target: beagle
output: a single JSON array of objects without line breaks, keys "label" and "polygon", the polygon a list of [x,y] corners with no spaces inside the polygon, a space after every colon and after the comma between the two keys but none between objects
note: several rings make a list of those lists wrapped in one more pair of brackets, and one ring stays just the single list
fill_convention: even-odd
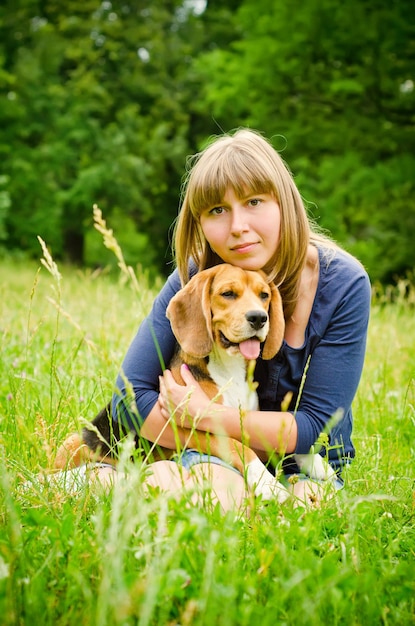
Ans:
[{"label": "beagle", "polygon": [[[241,410],[241,421],[246,411],[259,409],[255,384],[248,381],[248,364],[261,356],[266,360],[272,359],[279,351],[284,338],[284,321],[281,297],[275,285],[268,282],[262,272],[247,271],[228,264],[221,264],[196,274],[170,301],[166,313],[178,343],[178,349],[170,365],[171,372],[177,382],[184,384],[180,374],[180,366],[185,363],[210,399]],[[182,429],[185,435],[186,446],[221,458],[238,470],[246,479],[248,488],[265,500],[274,498],[283,503],[290,493],[265,466],[258,456],[248,445],[227,437]],[[114,447],[120,438],[119,423],[112,419],[109,405],[93,419],[91,428],[83,428],[82,441],[79,435],[71,435],[58,450],[55,467],[61,469],[98,459],[114,463]],[[314,479],[326,480],[335,473],[319,454],[297,455],[293,456],[300,469]],[[170,458],[176,451],[163,449],[161,458]]]}]

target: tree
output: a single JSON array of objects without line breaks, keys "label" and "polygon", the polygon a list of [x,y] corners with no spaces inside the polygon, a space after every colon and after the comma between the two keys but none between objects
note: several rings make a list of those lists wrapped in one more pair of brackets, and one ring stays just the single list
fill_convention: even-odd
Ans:
[{"label": "tree", "polygon": [[[271,137],[290,165],[315,217],[351,250],[359,254],[375,279],[390,280],[395,272],[402,272],[413,266],[411,243],[415,210],[413,175],[409,173],[415,170],[415,89],[411,78],[415,52],[413,8],[409,0],[397,2],[350,0],[346,5],[332,0],[285,1],[244,0],[233,17],[233,40],[223,48],[216,48],[199,57],[197,64],[203,78],[205,102],[225,130],[241,125],[255,127]],[[393,240],[395,256],[391,259]]]},{"label": "tree", "polygon": [[146,264],[154,251],[153,258],[165,264],[168,228],[176,214],[183,168],[188,150],[188,115],[185,104],[192,85],[186,74],[199,37],[197,18],[190,12],[179,12],[182,3],[178,0],[154,3],[149,0],[138,2],[118,1],[97,3],[91,0],[72,0],[64,5],[56,0],[37,2],[22,0],[18,3],[7,2],[0,15],[2,43],[2,71],[1,78],[2,123],[7,129],[0,139],[0,154],[4,167],[6,189],[11,205],[5,220],[8,246],[37,251],[36,233],[50,243],[57,255],[64,255],[75,263],[84,260],[84,232],[91,225],[93,203],[97,202],[108,216],[114,211],[133,218],[142,243],[142,262]]},{"label": "tree", "polygon": [[[206,10],[195,0],[69,0],[64,5],[56,0],[4,0],[0,8],[0,240],[8,249],[19,248],[38,255],[37,234],[51,244],[54,254],[77,262],[102,260],[91,254],[92,204],[99,204],[110,225],[120,230],[131,261],[157,265],[159,270],[168,270],[169,228],[177,213],[183,172],[187,155],[196,152],[210,135],[245,125],[262,130],[283,154],[314,217],[366,264],[372,277],[387,281],[413,266],[412,244],[414,205],[415,94],[412,71],[415,54],[413,9],[410,0],[349,0],[348,4],[329,0],[240,0],[207,2]],[[85,258],[85,233],[88,244]]]}]

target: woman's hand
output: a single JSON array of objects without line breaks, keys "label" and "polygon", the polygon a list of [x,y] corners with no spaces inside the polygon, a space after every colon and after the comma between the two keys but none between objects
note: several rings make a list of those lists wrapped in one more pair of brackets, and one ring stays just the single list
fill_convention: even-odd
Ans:
[{"label": "woman's hand", "polygon": [[163,375],[160,379],[160,385],[159,404],[164,420],[173,419],[180,426],[186,428],[191,428],[196,427],[200,430],[209,430],[209,420],[207,415],[209,410],[212,406],[212,402],[194,378],[189,369],[186,365],[182,365],[181,370],[184,385],[177,384],[169,370],[165,370]]}]

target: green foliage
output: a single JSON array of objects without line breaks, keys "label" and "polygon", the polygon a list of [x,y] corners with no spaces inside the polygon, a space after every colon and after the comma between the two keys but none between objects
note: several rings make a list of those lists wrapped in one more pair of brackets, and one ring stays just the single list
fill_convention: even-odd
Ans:
[{"label": "green foliage", "polygon": [[415,210],[411,172],[415,164],[413,157],[406,153],[371,164],[365,163],[357,153],[350,152],[345,155],[323,157],[320,162],[319,171],[319,179],[314,181],[312,188],[307,184],[304,174],[297,177],[304,182],[303,189],[309,188],[308,197],[319,198],[318,202],[310,205],[310,211],[317,220],[340,240],[347,249],[358,257],[369,270],[372,280],[390,283],[413,267],[412,235],[415,231]]},{"label": "green foliage", "polygon": [[11,202],[9,193],[1,188],[6,185],[8,181],[8,177],[4,176],[0,176],[0,241],[6,239],[7,235],[5,227],[5,221],[9,208],[10,210]]},{"label": "green foliage", "polygon": [[275,147],[282,151],[295,176],[302,194],[310,204],[310,211],[322,226],[363,260],[373,278],[387,281],[413,267],[412,243],[415,211],[413,172],[415,168],[415,89],[411,78],[414,47],[414,26],[411,18],[412,4],[408,1],[390,4],[380,0],[371,4],[357,1],[342,4],[330,0],[303,2],[267,2],[263,0],[244,0],[232,20],[234,37],[229,46],[216,48],[198,57],[197,65],[204,78],[204,98],[223,127],[229,129],[239,125],[247,125],[261,130],[273,139]]},{"label": "green foliage", "polygon": [[414,529],[413,480],[413,436],[415,396],[415,288],[408,282],[391,294],[381,291],[373,306],[364,376],[354,406],[357,456],[346,476],[346,488],[318,511],[251,501],[249,516],[221,515],[217,509],[195,507],[185,500],[168,500],[158,493],[146,498],[141,490],[141,464],[128,465],[129,481],[106,495],[89,486],[72,495],[62,488],[38,482],[52,464],[57,445],[96,413],[111,392],[115,375],[132,334],[157,292],[140,276],[138,290],[103,274],[56,267],[50,258],[43,267],[2,262],[3,294],[0,304],[1,327],[0,426],[0,612],[3,625],[127,626],[164,624],[241,626],[287,624],[332,624],[405,626],[414,622],[413,574]]},{"label": "green foliage", "polygon": [[[117,238],[122,249],[127,264],[134,266],[138,259],[142,259],[146,267],[156,267],[157,263],[156,252],[147,234],[137,232],[135,223],[132,218],[125,215],[119,209],[112,212],[111,225],[117,234]],[[97,267],[116,266],[116,260],[113,253],[108,250],[103,250],[102,241],[102,236],[91,227],[85,234],[85,262],[88,266]]]},{"label": "green foliage", "polygon": [[[0,244],[10,250],[20,249],[37,256],[37,234],[51,245],[55,255],[78,263],[95,261],[88,234],[95,202],[110,219],[125,215],[135,264],[153,265],[165,273],[169,268],[169,229],[176,215],[187,154],[196,152],[209,135],[247,124],[270,136],[289,164],[314,217],[342,243],[361,257],[373,279],[387,282],[413,268],[412,240],[414,231],[415,92],[413,78],[414,37],[413,8],[410,0],[337,3],[333,0],[284,1],[246,0],[222,3],[208,2],[205,10],[193,11],[194,3],[180,0],[130,1],[71,0],[63,4],[53,0],[4,0],[0,8]],[[148,256],[145,241],[150,241],[154,255]]]},{"label": "green foliage", "polygon": [[[181,2],[149,3],[97,3],[74,0],[64,7],[55,2],[41,3],[21,2],[19,12],[11,2],[0,14],[3,49],[3,123],[7,130],[0,140],[0,152],[8,178],[8,191],[13,207],[7,214],[8,246],[37,251],[36,234],[51,242],[56,253],[78,262],[83,260],[83,240],[86,227],[90,224],[92,206],[96,201],[107,212],[120,211],[134,220],[137,230],[146,234],[162,263],[168,246],[167,231],[176,214],[184,161],[187,150],[187,112],[183,104],[188,94],[182,80],[186,56],[197,33],[188,40],[191,18],[182,23],[175,12]],[[136,262],[148,262],[148,256],[136,257]]]}]

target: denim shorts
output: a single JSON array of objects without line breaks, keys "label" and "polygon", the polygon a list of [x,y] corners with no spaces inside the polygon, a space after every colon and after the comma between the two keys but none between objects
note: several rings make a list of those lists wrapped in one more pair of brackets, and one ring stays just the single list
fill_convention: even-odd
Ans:
[{"label": "denim shorts", "polygon": [[[215,456],[199,452],[193,449],[188,449],[174,456],[171,460],[179,464],[186,469],[189,470],[194,466],[203,463],[210,463],[224,467],[240,474],[238,470],[220,458]],[[341,490],[344,486],[343,480],[338,476],[334,479],[333,483],[336,490]],[[296,474],[296,479],[301,482],[302,481],[311,480],[306,474]],[[287,486],[289,483],[289,475],[285,475],[280,478],[281,482]],[[313,481],[323,483],[324,481]]]},{"label": "denim shorts", "polygon": [[179,464],[186,469],[189,470],[194,466],[203,463],[210,463],[224,467],[233,471],[240,474],[238,470],[220,458],[219,457],[203,453],[201,453],[194,449],[187,449],[182,452],[173,456],[172,459],[175,462]]}]

